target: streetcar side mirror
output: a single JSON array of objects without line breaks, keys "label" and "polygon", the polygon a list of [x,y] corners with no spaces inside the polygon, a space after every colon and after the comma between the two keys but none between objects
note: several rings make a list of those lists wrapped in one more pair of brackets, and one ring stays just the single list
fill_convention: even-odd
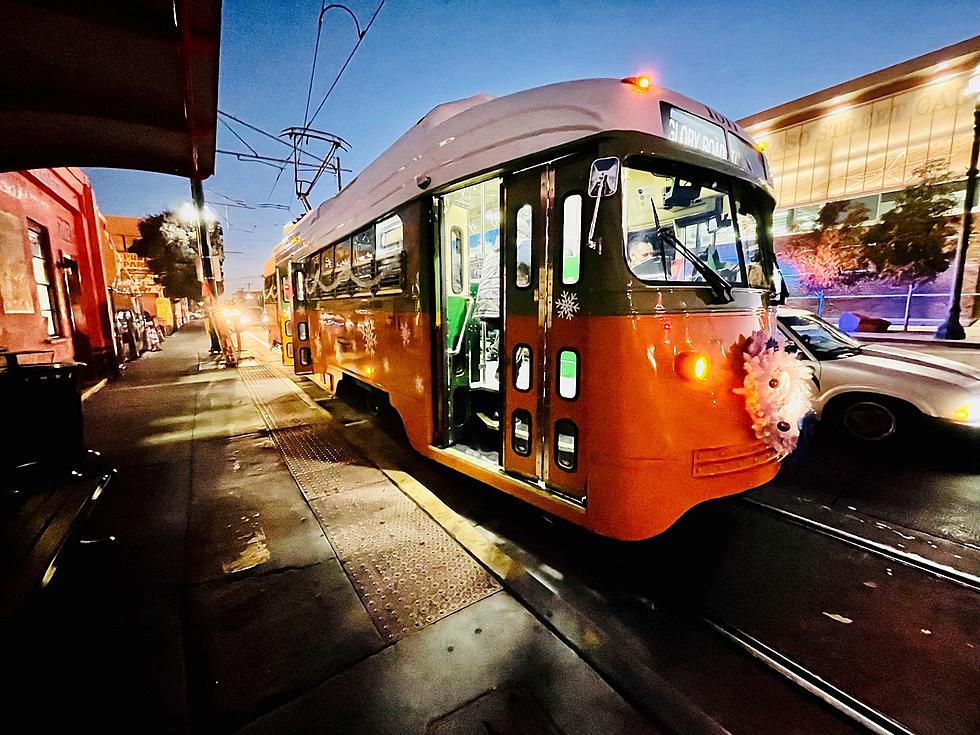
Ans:
[{"label": "streetcar side mirror", "polygon": [[620,163],[619,159],[614,156],[593,161],[589,176],[588,193],[590,197],[595,198],[607,197],[615,194],[618,190]]}]

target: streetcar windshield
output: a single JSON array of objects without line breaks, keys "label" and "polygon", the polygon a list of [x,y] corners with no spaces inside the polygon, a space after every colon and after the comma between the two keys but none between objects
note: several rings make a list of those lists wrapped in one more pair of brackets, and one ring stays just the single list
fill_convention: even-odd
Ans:
[{"label": "streetcar windshield", "polygon": [[658,171],[623,167],[624,235],[626,261],[632,273],[644,281],[655,283],[686,284],[705,283],[705,278],[689,257],[685,258],[671,242],[674,238],[729,284],[757,288],[770,288],[770,278],[766,274],[763,248],[770,248],[765,223],[763,201],[749,191],[736,191],[726,180],[714,178],[709,171],[671,166],[671,170]]}]

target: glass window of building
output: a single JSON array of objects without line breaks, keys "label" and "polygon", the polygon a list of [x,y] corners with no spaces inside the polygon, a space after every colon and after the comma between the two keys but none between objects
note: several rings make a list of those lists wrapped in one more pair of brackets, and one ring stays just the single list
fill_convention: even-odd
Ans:
[{"label": "glass window of building", "polygon": [[28,237],[31,251],[33,272],[41,315],[45,322],[48,336],[57,336],[62,333],[57,315],[56,299],[50,250],[48,243],[46,230],[36,223],[30,222],[28,229]]}]

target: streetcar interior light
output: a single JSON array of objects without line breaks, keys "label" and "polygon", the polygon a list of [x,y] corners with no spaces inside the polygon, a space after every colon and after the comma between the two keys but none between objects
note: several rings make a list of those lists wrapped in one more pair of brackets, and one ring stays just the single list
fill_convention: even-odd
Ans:
[{"label": "streetcar interior light", "polygon": [[678,374],[685,379],[696,382],[704,382],[708,379],[710,372],[710,363],[707,357],[700,353],[688,351],[678,355],[675,363]]},{"label": "streetcar interior light", "polygon": [[624,78],[621,80],[623,83],[630,84],[641,90],[648,90],[652,85],[650,78],[645,75],[640,76],[633,76]]}]

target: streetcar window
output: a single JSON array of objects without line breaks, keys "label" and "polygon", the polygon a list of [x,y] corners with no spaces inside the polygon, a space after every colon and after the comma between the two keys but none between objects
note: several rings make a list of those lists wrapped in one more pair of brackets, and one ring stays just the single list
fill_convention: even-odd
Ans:
[{"label": "streetcar window", "polygon": [[532,375],[532,351],[529,345],[523,344],[519,344],[514,348],[513,370],[512,368],[514,386],[516,390],[523,392],[529,391],[531,387]]},{"label": "streetcar window", "polygon": [[375,228],[371,227],[355,235],[352,239],[352,263],[353,275],[356,286],[356,293],[368,293],[373,285],[375,262]]},{"label": "streetcar window", "polygon": [[292,342],[287,342],[285,346],[286,352],[286,356],[289,358],[293,358],[294,354],[294,347]]},{"label": "streetcar window", "polygon": [[582,213],[582,196],[578,194],[571,194],[565,198],[563,208],[563,245],[562,268],[562,283],[568,285],[574,284],[579,281],[580,271],[580,252],[582,233],[581,217]]},{"label": "streetcar window", "polygon": [[404,235],[403,223],[396,214],[376,224],[376,269],[378,284],[381,289],[402,289],[402,270]]},{"label": "streetcar window", "polygon": [[450,264],[451,272],[452,290],[454,294],[461,294],[463,290],[463,237],[462,230],[457,226],[453,226],[450,231]]},{"label": "streetcar window", "polygon": [[565,349],[558,352],[558,393],[560,397],[571,400],[576,398],[578,394],[579,386],[578,354],[573,350]]},{"label": "streetcar window", "polygon": [[301,366],[307,366],[311,364],[311,351],[309,347],[300,347],[298,355],[299,362]]},{"label": "streetcar window", "polygon": [[294,288],[294,296],[295,300],[301,303],[306,300],[305,287],[305,277],[303,271],[298,268],[294,272],[294,279],[295,283]]},{"label": "streetcar window", "polygon": [[[703,283],[705,279],[683,251],[687,250],[732,285],[765,287],[761,266],[763,262],[762,248],[767,247],[761,217],[763,202],[747,188],[739,186],[734,190],[730,184],[708,171],[664,162],[657,172],[629,167],[623,168],[625,258],[632,273],[644,281],[668,283]],[[746,266],[752,262],[752,279],[746,278]]]},{"label": "streetcar window", "polygon": [[332,245],[323,250],[320,257],[320,278],[322,287],[328,289],[333,283],[334,257],[334,246]]},{"label": "streetcar window", "polygon": [[290,337],[292,336],[292,327],[291,320],[288,319],[284,321],[283,327],[285,336]]},{"label": "streetcar window", "polygon": [[577,468],[578,445],[578,430],[573,421],[562,419],[555,422],[555,461],[558,467],[567,471],[573,471]]},{"label": "streetcar window", "polygon": [[334,272],[335,292],[335,296],[348,296],[354,293],[354,284],[351,278],[351,245],[350,240],[344,240],[335,244],[335,268]]},{"label": "streetcar window", "polygon": [[516,226],[517,231],[516,242],[516,266],[515,283],[518,288],[527,288],[531,282],[532,225],[532,208],[530,204],[525,204],[517,211]]},{"label": "streetcar window", "polygon": [[512,415],[512,447],[514,452],[521,456],[530,456],[532,444],[531,438],[532,426],[532,418],[529,411],[522,409],[516,409]]},{"label": "streetcar window", "polygon": [[291,291],[289,283],[289,278],[287,274],[283,274],[281,278],[281,284],[280,295],[283,302],[288,303],[291,299]]},{"label": "streetcar window", "polygon": [[302,321],[297,323],[297,338],[301,341],[307,341],[309,337],[308,330],[308,325],[306,321]]}]

